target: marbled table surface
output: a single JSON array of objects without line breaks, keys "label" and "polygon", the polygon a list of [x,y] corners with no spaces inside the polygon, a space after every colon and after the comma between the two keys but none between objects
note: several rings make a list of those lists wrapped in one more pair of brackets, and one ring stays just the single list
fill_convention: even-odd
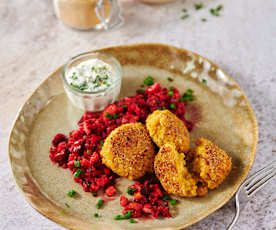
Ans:
[{"label": "marbled table surface", "polygon": [[[178,1],[170,4],[155,6],[141,4],[137,1],[125,0],[121,2],[125,23],[121,28],[110,31],[88,32],[77,32],[66,27],[55,17],[51,0],[32,1],[26,0],[0,1],[0,51],[0,77],[1,81],[0,92],[0,169],[0,229],[10,230],[65,229],[36,212],[24,199],[17,189],[12,177],[8,161],[7,146],[9,133],[17,111],[34,89],[53,71],[70,57],[79,53],[93,49],[114,45],[120,45],[147,42],[155,42],[168,44],[189,49],[209,58],[219,65],[237,81],[246,93],[255,111],[259,125],[260,132],[256,159],[251,173],[276,158],[276,0],[261,1],[257,0],[234,0],[230,1],[216,0],[203,0],[206,8],[195,12],[192,0]],[[240,219],[235,229],[276,229],[276,179],[258,193],[242,212]],[[189,228],[190,230],[207,229],[224,229],[233,217],[235,208],[233,198],[222,208],[203,220]],[[225,6],[220,17],[211,16],[208,9],[221,3]],[[187,20],[181,20],[181,8],[187,8],[190,16]],[[200,22],[203,17],[207,18],[208,22]]]}]

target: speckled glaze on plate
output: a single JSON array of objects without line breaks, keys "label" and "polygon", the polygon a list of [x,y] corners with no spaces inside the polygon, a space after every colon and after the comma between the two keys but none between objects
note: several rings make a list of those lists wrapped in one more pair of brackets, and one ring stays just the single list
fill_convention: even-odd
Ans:
[{"label": "speckled glaze on plate", "polygon": [[[83,112],[73,107],[68,100],[64,92],[61,79],[61,67],[47,78],[35,91],[19,111],[10,135],[9,146],[9,154],[10,162],[15,181],[29,203],[42,214],[52,220],[68,228],[81,230],[94,229],[177,229],[184,228],[206,217],[226,203],[233,195],[239,186],[246,177],[253,163],[255,155],[258,135],[257,121],[244,93],[238,85],[226,74],[212,62],[192,52],[174,47],[158,44],[140,44],[136,45],[113,47],[100,50],[113,56],[119,60],[123,69],[122,90],[120,96],[133,95],[145,77],[150,75],[163,86],[175,86],[182,92],[189,88],[193,89],[197,99],[187,108],[189,117],[192,113],[199,121],[191,135],[192,140],[201,137],[209,139],[227,152],[232,157],[233,168],[230,174],[219,188],[209,192],[207,196],[199,198],[179,198],[180,202],[172,211],[174,218],[140,221],[135,224],[131,224],[127,221],[113,221],[114,216],[121,213],[118,194],[115,200],[105,203],[102,209],[96,209],[95,205],[100,197],[95,198],[89,193],[85,193],[80,185],[74,182],[70,170],[65,170],[53,164],[48,157],[50,144],[54,135],[59,132],[67,134],[73,129],[77,127],[77,123]],[[127,186],[134,182],[121,178],[116,182],[120,192],[125,192]],[[70,188],[76,190],[78,194],[76,198],[70,198],[65,195]],[[167,82],[167,76],[174,77],[174,82]],[[99,213],[100,219],[92,217],[95,212]],[[206,79],[206,84],[202,83],[202,79]],[[69,209],[65,204],[70,205]]]}]

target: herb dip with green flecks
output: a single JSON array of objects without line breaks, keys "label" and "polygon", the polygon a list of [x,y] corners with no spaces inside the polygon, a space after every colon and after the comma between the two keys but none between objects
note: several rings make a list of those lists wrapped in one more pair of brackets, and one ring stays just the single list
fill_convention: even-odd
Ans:
[{"label": "herb dip with green flecks", "polygon": [[116,80],[113,73],[113,69],[110,65],[106,63],[101,60],[94,58],[96,59],[91,59],[84,61],[73,67],[68,71],[66,75],[67,81],[72,87],[76,88],[85,92],[95,92],[99,91],[104,90],[111,86],[114,81]]}]

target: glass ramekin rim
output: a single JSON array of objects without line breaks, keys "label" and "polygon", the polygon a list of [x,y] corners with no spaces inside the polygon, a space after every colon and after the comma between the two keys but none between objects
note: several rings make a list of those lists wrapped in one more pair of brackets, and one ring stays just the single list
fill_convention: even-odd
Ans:
[{"label": "glass ramekin rim", "polygon": [[[62,80],[65,86],[74,93],[78,93],[84,95],[94,95],[105,92],[112,89],[118,85],[119,84],[120,84],[122,77],[122,68],[120,63],[116,58],[111,55],[102,52],[94,51],[88,51],[90,52],[85,52],[72,57],[64,64],[62,71]],[[115,81],[108,87],[104,89],[96,91],[91,92],[83,91],[77,88],[71,86],[68,82],[65,75],[68,67],[72,62],[83,56],[93,55],[94,54],[102,55],[112,60],[115,64],[118,70],[119,74],[119,75]]]}]

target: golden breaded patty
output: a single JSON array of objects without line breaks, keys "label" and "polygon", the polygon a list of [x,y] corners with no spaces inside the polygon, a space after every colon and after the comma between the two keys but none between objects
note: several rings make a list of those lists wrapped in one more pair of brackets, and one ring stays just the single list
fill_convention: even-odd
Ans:
[{"label": "golden breaded patty", "polygon": [[203,185],[198,188],[197,184],[197,180],[188,170],[186,166],[186,162],[184,159],[184,153],[178,153],[174,144],[164,144],[160,149],[158,153],[155,158],[154,165],[154,169],[156,175],[160,181],[163,187],[168,193],[177,195],[185,197],[191,197],[199,195],[204,195],[207,193],[207,189],[204,190]]},{"label": "golden breaded patty", "polygon": [[121,176],[126,177],[132,180],[136,179],[144,175],[147,171],[151,171],[155,155],[154,146],[148,132],[146,128],[143,124],[139,123],[135,123],[133,124],[128,124],[122,125],[111,132],[104,142],[102,149],[100,153],[102,157],[102,162],[114,172]]},{"label": "golden breaded patty", "polygon": [[153,140],[159,148],[166,143],[170,143],[175,144],[178,151],[184,153],[189,150],[190,142],[189,132],[183,122],[174,114],[167,110],[159,111],[161,110],[157,110],[148,116],[146,122],[146,126]]},{"label": "golden breaded patty", "polygon": [[191,153],[193,158],[192,165],[192,169],[207,185],[209,189],[213,189],[219,186],[230,172],[232,163],[230,158],[225,151],[224,151],[210,141],[203,138],[201,138],[195,141],[196,147]]}]

